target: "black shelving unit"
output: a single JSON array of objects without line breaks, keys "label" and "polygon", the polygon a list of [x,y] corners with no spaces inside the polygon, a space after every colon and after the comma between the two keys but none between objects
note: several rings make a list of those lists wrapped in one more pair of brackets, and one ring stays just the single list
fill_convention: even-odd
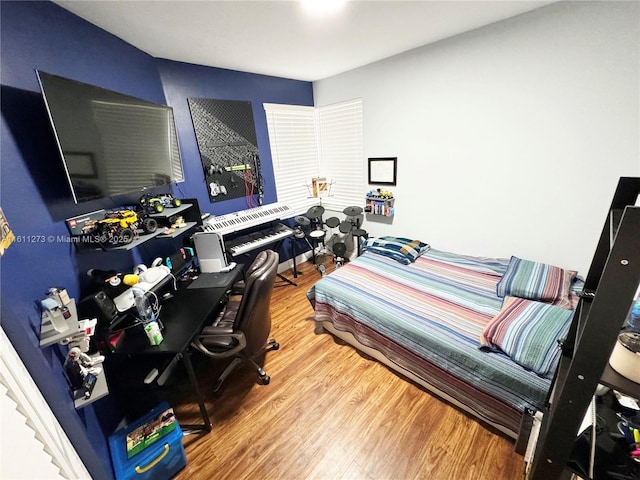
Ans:
[{"label": "black shelving unit", "polygon": [[[113,250],[119,249],[130,250],[149,240],[156,238],[173,238],[182,235],[198,224],[196,220],[189,221],[186,218],[192,218],[193,213],[197,212],[197,216],[200,217],[199,209],[196,209],[192,203],[184,203],[178,207],[168,207],[162,212],[148,215],[158,221],[159,225],[158,229],[154,233],[148,234],[141,234],[129,244],[112,247]],[[164,224],[169,223],[166,219],[180,215],[185,216],[185,225],[181,228],[177,228],[174,232],[166,234],[163,229]]]},{"label": "black shelving unit", "polygon": [[[634,206],[640,193],[640,178],[622,177],[619,182],[594,256],[586,279],[584,291],[594,295],[582,297],[578,304],[567,339],[562,346],[562,354],[547,401],[534,453],[527,476],[527,480],[548,480],[569,478],[572,470],[568,463],[576,444],[576,438],[597,386],[601,384],[636,398],[640,398],[640,385],[630,381],[616,373],[608,364],[610,356],[640,283],[640,207]],[[585,472],[578,472],[582,478],[588,478]],[[595,476],[595,480],[614,477]],[[600,465],[598,471],[607,470]]]},{"label": "black shelving unit", "polygon": [[[135,237],[129,244],[113,245],[100,245],[96,243],[92,243],[72,242],[76,247],[78,252],[82,253],[100,251],[132,250],[152,239],[165,239],[176,238],[188,232],[192,232],[194,227],[202,224],[202,217],[198,202],[196,198],[182,199],[182,205],[178,207],[167,207],[160,213],[155,213],[148,215],[157,221],[158,227],[156,231],[152,233],[144,233],[140,228],[136,233]],[[184,226],[176,229],[170,233],[164,233],[164,227],[169,226],[171,217],[182,216],[185,222]]]}]

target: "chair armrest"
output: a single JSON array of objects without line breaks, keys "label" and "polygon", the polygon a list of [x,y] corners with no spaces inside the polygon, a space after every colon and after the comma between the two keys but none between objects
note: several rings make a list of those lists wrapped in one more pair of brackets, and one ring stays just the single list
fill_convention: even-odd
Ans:
[{"label": "chair armrest", "polygon": [[228,294],[233,295],[243,295],[245,291],[246,285],[244,280],[240,280],[238,281],[232,285],[228,292]]},{"label": "chair armrest", "polygon": [[212,338],[218,336],[224,336],[226,337],[233,336],[234,331],[232,326],[205,326],[202,330],[198,337],[202,338],[203,337],[210,337]]},{"label": "chair armrest", "polygon": [[[237,331],[238,332],[226,333],[215,333],[205,334],[204,332],[197,337],[191,342],[191,346],[205,355],[214,358],[225,358],[233,356],[245,348],[247,344],[244,333]],[[210,338],[222,338],[220,337],[229,338],[233,338],[237,340],[238,344],[226,350],[214,351],[209,350],[202,342],[203,339]],[[218,327],[206,327],[205,328],[215,329]],[[224,330],[228,330],[226,327]]]}]

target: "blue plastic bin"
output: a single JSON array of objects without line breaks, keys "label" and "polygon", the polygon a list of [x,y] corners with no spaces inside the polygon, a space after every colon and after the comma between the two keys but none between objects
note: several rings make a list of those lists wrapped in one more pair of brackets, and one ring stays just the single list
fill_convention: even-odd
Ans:
[{"label": "blue plastic bin", "polygon": [[112,462],[117,480],[127,480],[131,479],[142,480],[157,480],[170,479],[186,465],[186,458],[182,441],[183,433],[177,421],[175,429],[134,455],[128,459],[126,444],[127,435],[134,430],[157,417],[170,407],[167,402],[163,402],[147,414],[131,424],[114,432],[109,438],[109,444]]}]

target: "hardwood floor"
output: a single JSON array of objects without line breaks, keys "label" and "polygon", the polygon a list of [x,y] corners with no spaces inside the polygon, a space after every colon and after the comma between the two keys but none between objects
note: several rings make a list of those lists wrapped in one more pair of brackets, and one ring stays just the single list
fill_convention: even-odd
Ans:
[{"label": "hardwood floor", "polygon": [[[317,332],[311,307],[305,296],[307,289],[321,277],[310,262],[299,266],[298,286],[276,286],[272,300],[272,335],[280,344],[280,350],[267,353],[264,366],[272,381],[266,387],[256,383],[257,376],[247,366],[240,367],[229,377],[218,395],[213,395],[212,388],[221,366],[197,354],[193,357],[214,429],[209,434],[184,436],[187,467],[176,476],[177,480],[224,479],[347,479],[370,480],[403,479],[456,480],[514,480],[523,478],[524,459],[514,452],[512,440],[493,433],[470,417],[348,346],[340,344],[331,334]],[[197,406],[192,403],[191,393],[186,391],[170,400],[182,423],[198,420]]]}]

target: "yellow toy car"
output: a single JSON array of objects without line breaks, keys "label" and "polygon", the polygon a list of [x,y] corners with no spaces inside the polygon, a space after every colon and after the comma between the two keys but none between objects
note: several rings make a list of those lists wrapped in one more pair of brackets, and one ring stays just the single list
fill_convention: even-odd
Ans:
[{"label": "yellow toy car", "polygon": [[132,242],[136,235],[136,231],[140,228],[146,233],[153,233],[157,228],[157,223],[155,219],[145,216],[141,219],[134,210],[126,209],[110,210],[105,213],[105,218],[101,220],[93,220],[86,223],[83,229],[83,233],[96,237],[99,244],[121,245],[128,244]]}]

